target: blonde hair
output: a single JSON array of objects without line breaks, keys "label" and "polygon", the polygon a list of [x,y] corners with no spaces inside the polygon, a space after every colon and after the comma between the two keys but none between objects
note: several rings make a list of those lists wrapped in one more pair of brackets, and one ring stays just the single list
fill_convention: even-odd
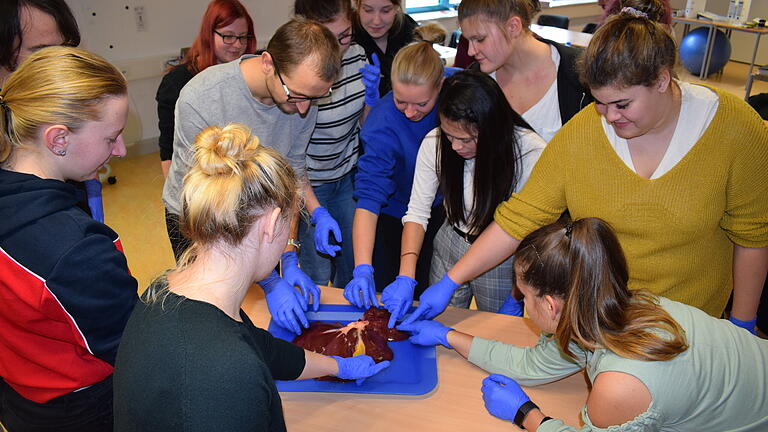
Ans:
[{"label": "blonde hair", "polygon": [[399,50],[392,63],[391,74],[392,81],[396,81],[403,84],[420,85],[428,84],[435,89],[439,89],[441,84],[444,72],[443,64],[438,53],[432,47],[431,43],[423,42],[415,42]]},{"label": "blonde hair", "polygon": [[4,162],[10,157],[13,150],[35,141],[41,125],[62,124],[75,132],[87,122],[99,120],[101,103],[106,98],[128,94],[126,80],[116,68],[100,56],[78,48],[54,46],[42,49],[29,57],[7,79],[0,93],[0,147],[0,162]]},{"label": "blonde hair", "polygon": [[182,195],[182,213],[180,224],[183,235],[191,240],[192,246],[189,251],[193,255],[182,261],[191,262],[200,248],[221,242],[235,246],[240,244],[246,236],[255,220],[271,208],[282,208],[284,218],[290,218],[299,198],[299,181],[293,169],[276,150],[263,146],[246,125],[232,123],[223,127],[215,126],[208,127],[198,134],[195,141],[195,163],[184,179]]},{"label": "blonde hair", "polygon": [[428,22],[414,29],[414,36],[416,40],[431,43],[444,44],[447,36],[447,31],[444,26],[436,22]]}]

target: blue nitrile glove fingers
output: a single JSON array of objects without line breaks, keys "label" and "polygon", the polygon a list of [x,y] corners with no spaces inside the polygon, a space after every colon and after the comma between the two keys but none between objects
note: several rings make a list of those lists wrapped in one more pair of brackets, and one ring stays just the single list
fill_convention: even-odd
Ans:
[{"label": "blue nitrile glove fingers", "polygon": [[757,335],[756,330],[757,316],[755,319],[747,321],[743,321],[730,316],[729,321],[735,325],[739,327],[743,328],[747,330],[754,335]]},{"label": "blue nitrile glove fingers", "polygon": [[393,328],[397,320],[401,319],[413,302],[414,291],[417,284],[417,281],[407,276],[396,276],[396,279],[383,290],[381,301],[385,307],[391,314],[388,324],[388,328]]},{"label": "blue nitrile glove fingers", "polygon": [[338,243],[342,243],[342,238],[340,228],[336,221],[324,207],[320,206],[313,211],[311,219],[311,223],[315,225],[314,239],[315,243],[315,247],[318,252],[335,257],[337,252],[341,250],[341,246],[330,244],[330,235],[333,234]]},{"label": "blue nitrile glove fingers", "polygon": [[381,76],[380,62],[376,54],[372,54],[372,58],[373,64],[367,64],[362,68],[358,69],[361,73],[363,82],[365,87],[365,105],[374,106],[379,99],[379,87]]},{"label": "blue nitrile glove fingers", "polygon": [[454,292],[459,286],[446,273],[440,281],[432,285],[420,295],[420,304],[414,312],[403,321],[404,324],[410,324],[419,319],[429,319],[443,312],[448,305]]},{"label": "blue nitrile glove fingers", "polygon": [[484,379],[481,388],[486,409],[493,415],[499,418],[510,421],[514,421],[514,417],[521,406],[530,399],[527,395],[514,380],[503,375],[493,374]]},{"label": "blue nitrile glove fingers", "polygon": [[408,324],[401,324],[397,326],[398,330],[406,331],[412,334],[409,340],[413,343],[418,345],[431,346],[439,344],[451,349],[452,347],[447,340],[447,333],[452,330],[439,322],[430,320],[423,320]]},{"label": "blue nitrile glove fingers", "polygon": [[521,300],[516,300],[510,293],[507,298],[498,311],[499,314],[505,314],[519,317],[523,317],[524,302]]},{"label": "blue nitrile glove fingers", "polygon": [[318,310],[320,303],[320,290],[316,283],[304,272],[298,267],[298,257],[296,252],[291,251],[282,253],[281,259],[282,267],[281,266],[283,280],[292,286],[299,286],[304,297],[304,309],[306,312],[308,304],[312,304],[314,312]]},{"label": "blue nitrile glove fingers", "polygon": [[358,355],[357,356],[346,358],[335,356],[330,356],[337,360],[339,373],[334,376],[344,379],[352,379],[356,380],[357,385],[361,385],[366,379],[378,373],[389,366],[390,362],[385,360],[377,364],[369,355]]},{"label": "blue nitrile glove fingers", "polygon": [[306,301],[299,292],[285,281],[273,270],[272,274],[258,283],[264,291],[269,311],[276,323],[282,327],[290,330],[297,334],[301,332],[300,324],[307,328],[309,325],[304,313],[307,307]]},{"label": "blue nitrile glove fingers", "polygon": [[360,264],[355,267],[353,271],[353,279],[348,283],[344,289],[344,297],[349,303],[363,309],[367,309],[372,306],[380,306],[376,294],[375,284],[373,276],[374,269],[371,265],[365,264]]},{"label": "blue nitrile glove fingers", "polygon": [[102,183],[97,179],[90,179],[83,182],[85,187],[88,204],[93,219],[104,224],[104,215],[102,195]]}]

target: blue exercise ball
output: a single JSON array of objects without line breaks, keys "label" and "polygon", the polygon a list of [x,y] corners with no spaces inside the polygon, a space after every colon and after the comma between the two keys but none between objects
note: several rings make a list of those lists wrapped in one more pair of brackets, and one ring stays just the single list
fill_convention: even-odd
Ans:
[{"label": "blue exercise ball", "polygon": [[[681,41],[679,50],[681,60],[685,68],[691,73],[695,75],[699,75],[701,70],[707,43],[709,28],[705,27],[699,27],[688,33]],[[717,30],[713,33],[715,38],[709,67],[707,75],[719,72],[729,60],[731,55],[731,45],[729,40],[722,31]]]}]

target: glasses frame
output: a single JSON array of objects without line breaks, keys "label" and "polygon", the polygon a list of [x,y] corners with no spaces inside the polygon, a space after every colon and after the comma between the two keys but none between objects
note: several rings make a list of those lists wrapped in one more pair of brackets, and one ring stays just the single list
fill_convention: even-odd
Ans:
[{"label": "glasses frame", "polygon": [[[250,40],[255,37],[252,35],[244,35],[240,36],[232,35],[226,35],[222,34],[216,30],[213,30],[213,34],[214,33],[222,38],[222,42],[227,45],[234,45],[236,41],[243,45],[247,45]],[[228,39],[231,42],[227,42]]]},{"label": "glasses frame", "polygon": [[346,29],[342,33],[341,35],[336,35],[338,43],[342,46],[350,45],[353,37],[352,27],[351,26]]},{"label": "glasses frame", "polygon": [[273,58],[273,65],[277,76],[280,81],[288,102],[291,103],[298,103],[308,101],[310,102],[330,97],[332,93],[332,88],[326,94],[317,97],[299,96],[292,95],[290,91],[285,83],[283,78],[276,63]]}]

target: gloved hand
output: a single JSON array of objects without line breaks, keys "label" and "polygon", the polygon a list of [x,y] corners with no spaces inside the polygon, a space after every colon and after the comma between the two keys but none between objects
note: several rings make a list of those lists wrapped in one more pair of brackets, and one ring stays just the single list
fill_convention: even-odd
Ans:
[{"label": "gloved hand", "polygon": [[330,356],[337,360],[339,372],[335,375],[331,375],[344,379],[352,379],[356,380],[357,385],[361,385],[367,378],[376,374],[390,365],[390,362],[385,360],[377,364],[369,355],[358,355],[357,356],[346,358],[335,356]]},{"label": "gloved hand", "polygon": [[452,347],[447,340],[447,335],[452,329],[445,326],[440,322],[429,320],[423,320],[408,324],[401,324],[396,327],[399,330],[407,331],[413,333],[409,339],[413,344],[428,346],[433,346],[439,344],[451,349]]},{"label": "gloved hand", "polygon": [[376,294],[375,284],[373,276],[374,269],[371,265],[365,264],[360,264],[355,267],[353,271],[353,279],[348,283],[344,289],[344,297],[351,304],[363,309],[367,309],[372,306],[380,306]]},{"label": "gloved hand", "polygon": [[276,323],[281,326],[292,331],[298,335],[301,331],[299,323],[307,328],[309,324],[303,312],[307,310],[307,302],[296,289],[285,281],[274,270],[271,274],[259,283],[265,293],[269,311]]},{"label": "gloved hand", "polygon": [[[304,301],[305,305],[309,304],[313,304],[313,310],[317,311],[320,305],[320,290],[316,283],[305,273],[298,267],[298,258],[296,252],[291,251],[282,253],[281,259],[283,280],[292,286],[299,286],[304,297]],[[306,305],[303,310],[307,310]]]},{"label": "gloved hand", "polygon": [[372,58],[373,64],[367,64],[359,70],[362,75],[362,80],[365,86],[365,105],[374,106],[379,99],[379,87],[381,76],[381,71],[380,62],[376,54],[372,54]]},{"label": "gloved hand", "polygon": [[410,324],[419,319],[429,319],[443,312],[449,303],[454,292],[459,286],[447,274],[437,283],[431,286],[420,295],[420,303],[416,310],[407,318],[403,322],[403,324]]},{"label": "gloved hand", "polygon": [[342,249],[340,245],[330,245],[330,235],[333,234],[338,243],[343,242],[339,225],[324,207],[320,206],[313,211],[311,218],[311,223],[315,225],[314,239],[315,243],[315,247],[318,252],[335,257],[337,252]]},{"label": "gloved hand", "polygon": [[493,415],[504,420],[513,421],[517,412],[522,405],[531,399],[527,395],[514,380],[503,375],[493,374],[484,379],[481,388],[486,409]]},{"label": "gloved hand", "polygon": [[756,330],[757,316],[755,319],[747,321],[742,321],[731,316],[730,315],[729,321],[735,325],[739,327],[743,328],[747,330],[754,335],[757,335]]},{"label": "gloved hand", "polygon": [[499,314],[505,314],[519,317],[523,317],[524,302],[521,300],[517,300],[510,294],[502,305],[498,311]]},{"label": "gloved hand", "polygon": [[396,276],[396,279],[384,289],[381,297],[381,301],[385,307],[391,314],[388,324],[388,328],[393,328],[397,320],[401,319],[405,313],[410,307],[413,301],[414,291],[417,281],[407,276]]}]

